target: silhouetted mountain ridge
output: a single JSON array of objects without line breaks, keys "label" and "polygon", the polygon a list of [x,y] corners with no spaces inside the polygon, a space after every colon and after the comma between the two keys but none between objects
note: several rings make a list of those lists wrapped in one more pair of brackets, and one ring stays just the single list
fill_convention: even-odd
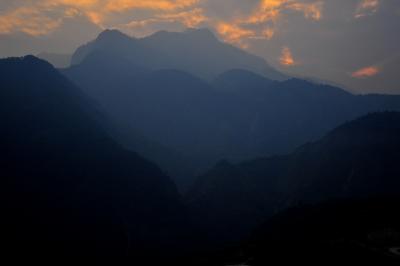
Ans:
[{"label": "silhouetted mountain ridge", "polygon": [[37,57],[47,61],[47,62],[51,63],[54,67],[59,68],[65,68],[70,66],[71,56],[70,54],[61,54],[53,53],[43,52],[39,54],[38,53]]},{"label": "silhouetted mountain ridge", "polygon": [[147,37],[140,39],[131,38],[116,30],[107,30],[100,34],[97,39],[77,49],[72,58],[73,65],[79,64],[87,56],[91,53],[97,51],[101,51],[123,56],[137,65],[145,67],[152,70],[166,69],[178,69],[206,79],[211,79],[224,72],[232,68],[244,68],[270,77],[274,79],[284,79],[287,77],[271,67],[262,59],[250,54],[230,45],[221,42],[216,38],[212,32],[207,29],[190,29],[183,32],[173,32],[161,31]]},{"label": "silhouetted mountain ridge", "polygon": [[14,259],[22,253],[34,260],[53,261],[62,257],[64,262],[70,259],[89,259],[92,263],[104,262],[110,259],[115,262],[128,260],[131,254],[135,254],[135,260],[140,260],[147,252],[168,255],[180,241],[185,223],[185,212],[174,184],[156,165],[144,159],[133,152],[126,151],[112,140],[105,129],[99,110],[80,90],[49,64],[32,56],[0,60],[0,82],[2,86],[0,93],[0,112],[2,116],[2,129],[0,133],[0,142],[2,149],[0,160],[2,225],[2,241],[9,257]]}]

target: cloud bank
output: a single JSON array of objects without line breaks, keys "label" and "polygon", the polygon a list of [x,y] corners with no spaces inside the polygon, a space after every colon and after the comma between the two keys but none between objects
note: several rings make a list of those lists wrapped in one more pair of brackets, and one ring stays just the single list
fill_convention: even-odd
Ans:
[{"label": "cloud bank", "polygon": [[[377,91],[376,87],[368,84],[354,83],[358,80],[374,78],[377,74],[362,74],[369,72],[360,70],[372,70],[369,66],[376,66],[380,75],[384,75],[388,68],[387,62],[400,52],[398,45],[400,38],[396,32],[400,26],[400,2],[396,0],[214,0],[29,0],[31,1],[17,0],[0,2],[0,37],[25,35],[38,39],[52,40],[52,50],[56,50],[57,43],[72,43],[65,46],[71,49],[80,42],[87,41],[104,28],[115,28],[138,37],[145,36],[159,30],[181,31],[187,28],[207,27],[213,30],[221,39],[265,58],[274,66],[290,73],[300,76],[314,76],[349,86],[356,91]],[[400,81],[391,79],[382,86],[388,91],[393,91]]]}]

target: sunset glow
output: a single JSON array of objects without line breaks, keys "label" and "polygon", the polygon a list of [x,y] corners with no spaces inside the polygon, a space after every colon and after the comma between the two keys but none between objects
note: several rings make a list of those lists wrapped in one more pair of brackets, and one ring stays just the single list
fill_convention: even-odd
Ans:
[{"label": "sunset glow", "polygon": [[291,51],[288,47],[284,47],[282,50],[282,54],[279,61],[281,65],[286,66],[293,66],[297,64],[294,59]]},{"label": "sunset glow", "polygon": [[378,67],[374,66],[369,66],[356,71],[350,75],[354,78],[366,78],[371,77],[377,75],[380,71],[380,69]]},{"label": "sunset glow", "polygon": [[[348,1],[326,0],[255,0],[249,1],[235,0],[55,0],[2,0],[0,4],[0,37],[10,41],[0,44],[3,56],[18,55],[29,53],[37,54],[45,50],[70,54],[81,44],[90,41],[105,29],[114,29],[137,38],[143,38],[159,31],[181,32],[189,28],[207,28],[220,40],[263,58],[276,68],[284,67],[293,74],[300,76],[314,75],[323,80],[332,81],[352,87],[359,88],[355,83],[367,78],[393,73],[400,50],[396,45],[400,40],[396,33],[400,26],[400,2],[395,0],[354,0]],[[396,74],[387,79],[391,91],[395,89]],[[29,41],[25,46],[26,40],[32,39],[35,45],[29,47]],[[24,39],[17,44],[18,37]],[[371,90],[374,85],[370,82]],[[62,49],[57,48],[62,44]]]}]

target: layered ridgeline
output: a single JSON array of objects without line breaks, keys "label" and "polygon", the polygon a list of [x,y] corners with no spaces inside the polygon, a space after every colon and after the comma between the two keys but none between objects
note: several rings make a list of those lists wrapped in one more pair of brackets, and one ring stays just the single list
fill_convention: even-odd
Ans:
[{"label": "layered ridgeline", "polygon": [[[143,39],[134,39],[116,31],[105,31],[94,41],[78,49],[73,57],[73,66],[62,72],[75,82],[100,104],[118,125],[119,133],[116,137],[122,143],[155,161],[171,174],[181,187],[187,187],[194,176],[218,161],[225,158],[234,161],[290,152],[306,142],[316,140],[340,124],[371,112],[386,110],[400,110],[400,97],[375,95],[357,96],[336,87],[318,84],[298,79],[276,81],[277,77],[269,71],[268,65],[262,60],[219,41],[208,30],[192,30],[182,33],[160,32]],[[153,144],[139,147],[141,142],[129,134],[132,129]]]},{"label": "layered ridgeline", "polygon": [[[132,257],[138,260],[149,252],[163,252],[168,255],[181,240],[184,218],[184,211],[174,184],[157,166],[134,153],[123,149],[111,139],[103,128],[104,118],[93,103],[74,85],[49,64],[32,56],[0,60],[0,112],[2,116],[2,129],[0,133],[1,153],[0,182],[1,208],[2,212],[1,229],[3,251],[14,260],[19,258],[43,261],[64,261],[70,258],[87,258],[94,262],[112,258],[114,262]],[[144,257],[147,261],[152,258]]]},{"label": "layered ridgeline", "polygon": [[89,55],[94,52],[103,52],[127,59],[136,65],[150,70],[171,69],[181,70],[206,79],[212,79],[226,71],[235,68],[246,69],[253,72],[268,76],[269,78],[281,80],[287,77],[273,68],[263,59],[250,54],[228,44],[219,41],[209,29],[189,29],[184,32],[173,32],[161,31],[147,37],[139,39],[125,35],[117,30],[107,30],[100,34],[97,39],[89,43],[78,48],[72,57],[71,64],[74,65],[80,64]]},{"label": "layered ridgeline", "polygon": [[[249,233],[255,226],[279,211],[298,204],[313,204],[327,201],[365,199],[384,197],[395,197],[400,195],[400,168],[398,164],[400,144],[400,113],[387,112],[372,114],[345,124],[332,131],[319,141],[307,144],[299,148],[293,153],[287,156],[263,158],[238,164],[222,162],[213,169],[199,178],[193,187],[187,194],[186,199],[190,208],[202,223],[203,229],[214,241],[234,240]],[[388,209],[386,214],[390,214],[393,210]],[[286,224],[287,220],[281,220]],[[391,223],[390,219],[386,222]]]},{"label": "layered ridgeline", "polygon": [[59,68],[65,68],[70,66],[71,62],[71,55],[69,54],[62,54],[52,53],[42,52],[37,55],[37,57],[46,61],[53,65],[54,67]]}]

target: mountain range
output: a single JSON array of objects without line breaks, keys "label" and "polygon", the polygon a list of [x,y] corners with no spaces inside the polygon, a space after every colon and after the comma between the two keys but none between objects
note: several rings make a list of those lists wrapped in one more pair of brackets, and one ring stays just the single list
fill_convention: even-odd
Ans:
[{"label": "mountain range", "polygon": [[[272,68],[263,60],[220,41],[209,31],[191,29],[182,33],[160,32],[142,39],[133,38],[114,30],[106,30],[93,41],[78,48],[72,57],[72,66],[57,69],[49,63],[34,56],[0,59],[0,111],[2,126],[0,133],[0,175],[1,241],[6,251],[3,258],[23,263],[27,258],[32,262],[68,264],[75,263],[124,265],[128,264],[151,265],[265,265],[276,259],[287,261],[316,262],[320,265],[327,261],[338,264],[345,261],[391,265],[398,262],[399,230],[395,209],[399,201],[400,96],[384,95],[355,95],[338,87],[286,76]],[[40,54],[57,64],[69,57],[54,54]]]},{"label": "mountain range", "polygon": [[[137,139],[133,136],[130,141],[127,132],[133,131],[145,137],[154,149],[163,150],[162,154],[171,154],[168,161],[146,148],[141,148],[146,157],[157,162],[173,177],[181,189],[187,189],[194,177],[222,159],[237,161],[264,156],[289,153],[305,142],[316,140],[334,128],[347,121],[375,111],[400,110],[400,97],[385,95],[354,95],[337,87],[315,83],[299,79],[275,80],[268,78],[274,76],[263,70],[267,63],[219,41],[208,30],[191,30],[181,33],[160,32],[143,39],[135,39],[116,31],[107,30],[99,35],[97,39],[79,48],[72,58],[73,66],[62,71],[67,77],[78,85],[91,97],[101,105],[113,121],[118,121],[118,129],[125,136],[121,142],[136,151]],[[203,68],[211,71],[204,80]],[[176,165],[186,165],[184,172]],[[253,63],[246,65],[240,64],[246,60]],[[194,47],[202,47],[201,51],[193,51]],[[218,66],[219,62],[223,62],[224,66]]]},{"label": "mountain range", "polygon": [[224,72],[232,68],[237,68],[246,69],[269,77],[269,78],[281,80],[287,77],[273,68],[264,60],[228,44],[219,41],[209,29],[189,29],[184,32],[173,32],[161,31],[147,37],[139,39],[132,37],[126,35],[117,30],[106,30],[99,35],[95,40],[78,48],[73,55],[71,61],[72,65],[80,64],[87,56],[94,52],[101,52],[110,54],[128,60],[137,66],[143,67],[150,70],[173,69],[184,71],[199,77],[207,79],[211,79]]}]

